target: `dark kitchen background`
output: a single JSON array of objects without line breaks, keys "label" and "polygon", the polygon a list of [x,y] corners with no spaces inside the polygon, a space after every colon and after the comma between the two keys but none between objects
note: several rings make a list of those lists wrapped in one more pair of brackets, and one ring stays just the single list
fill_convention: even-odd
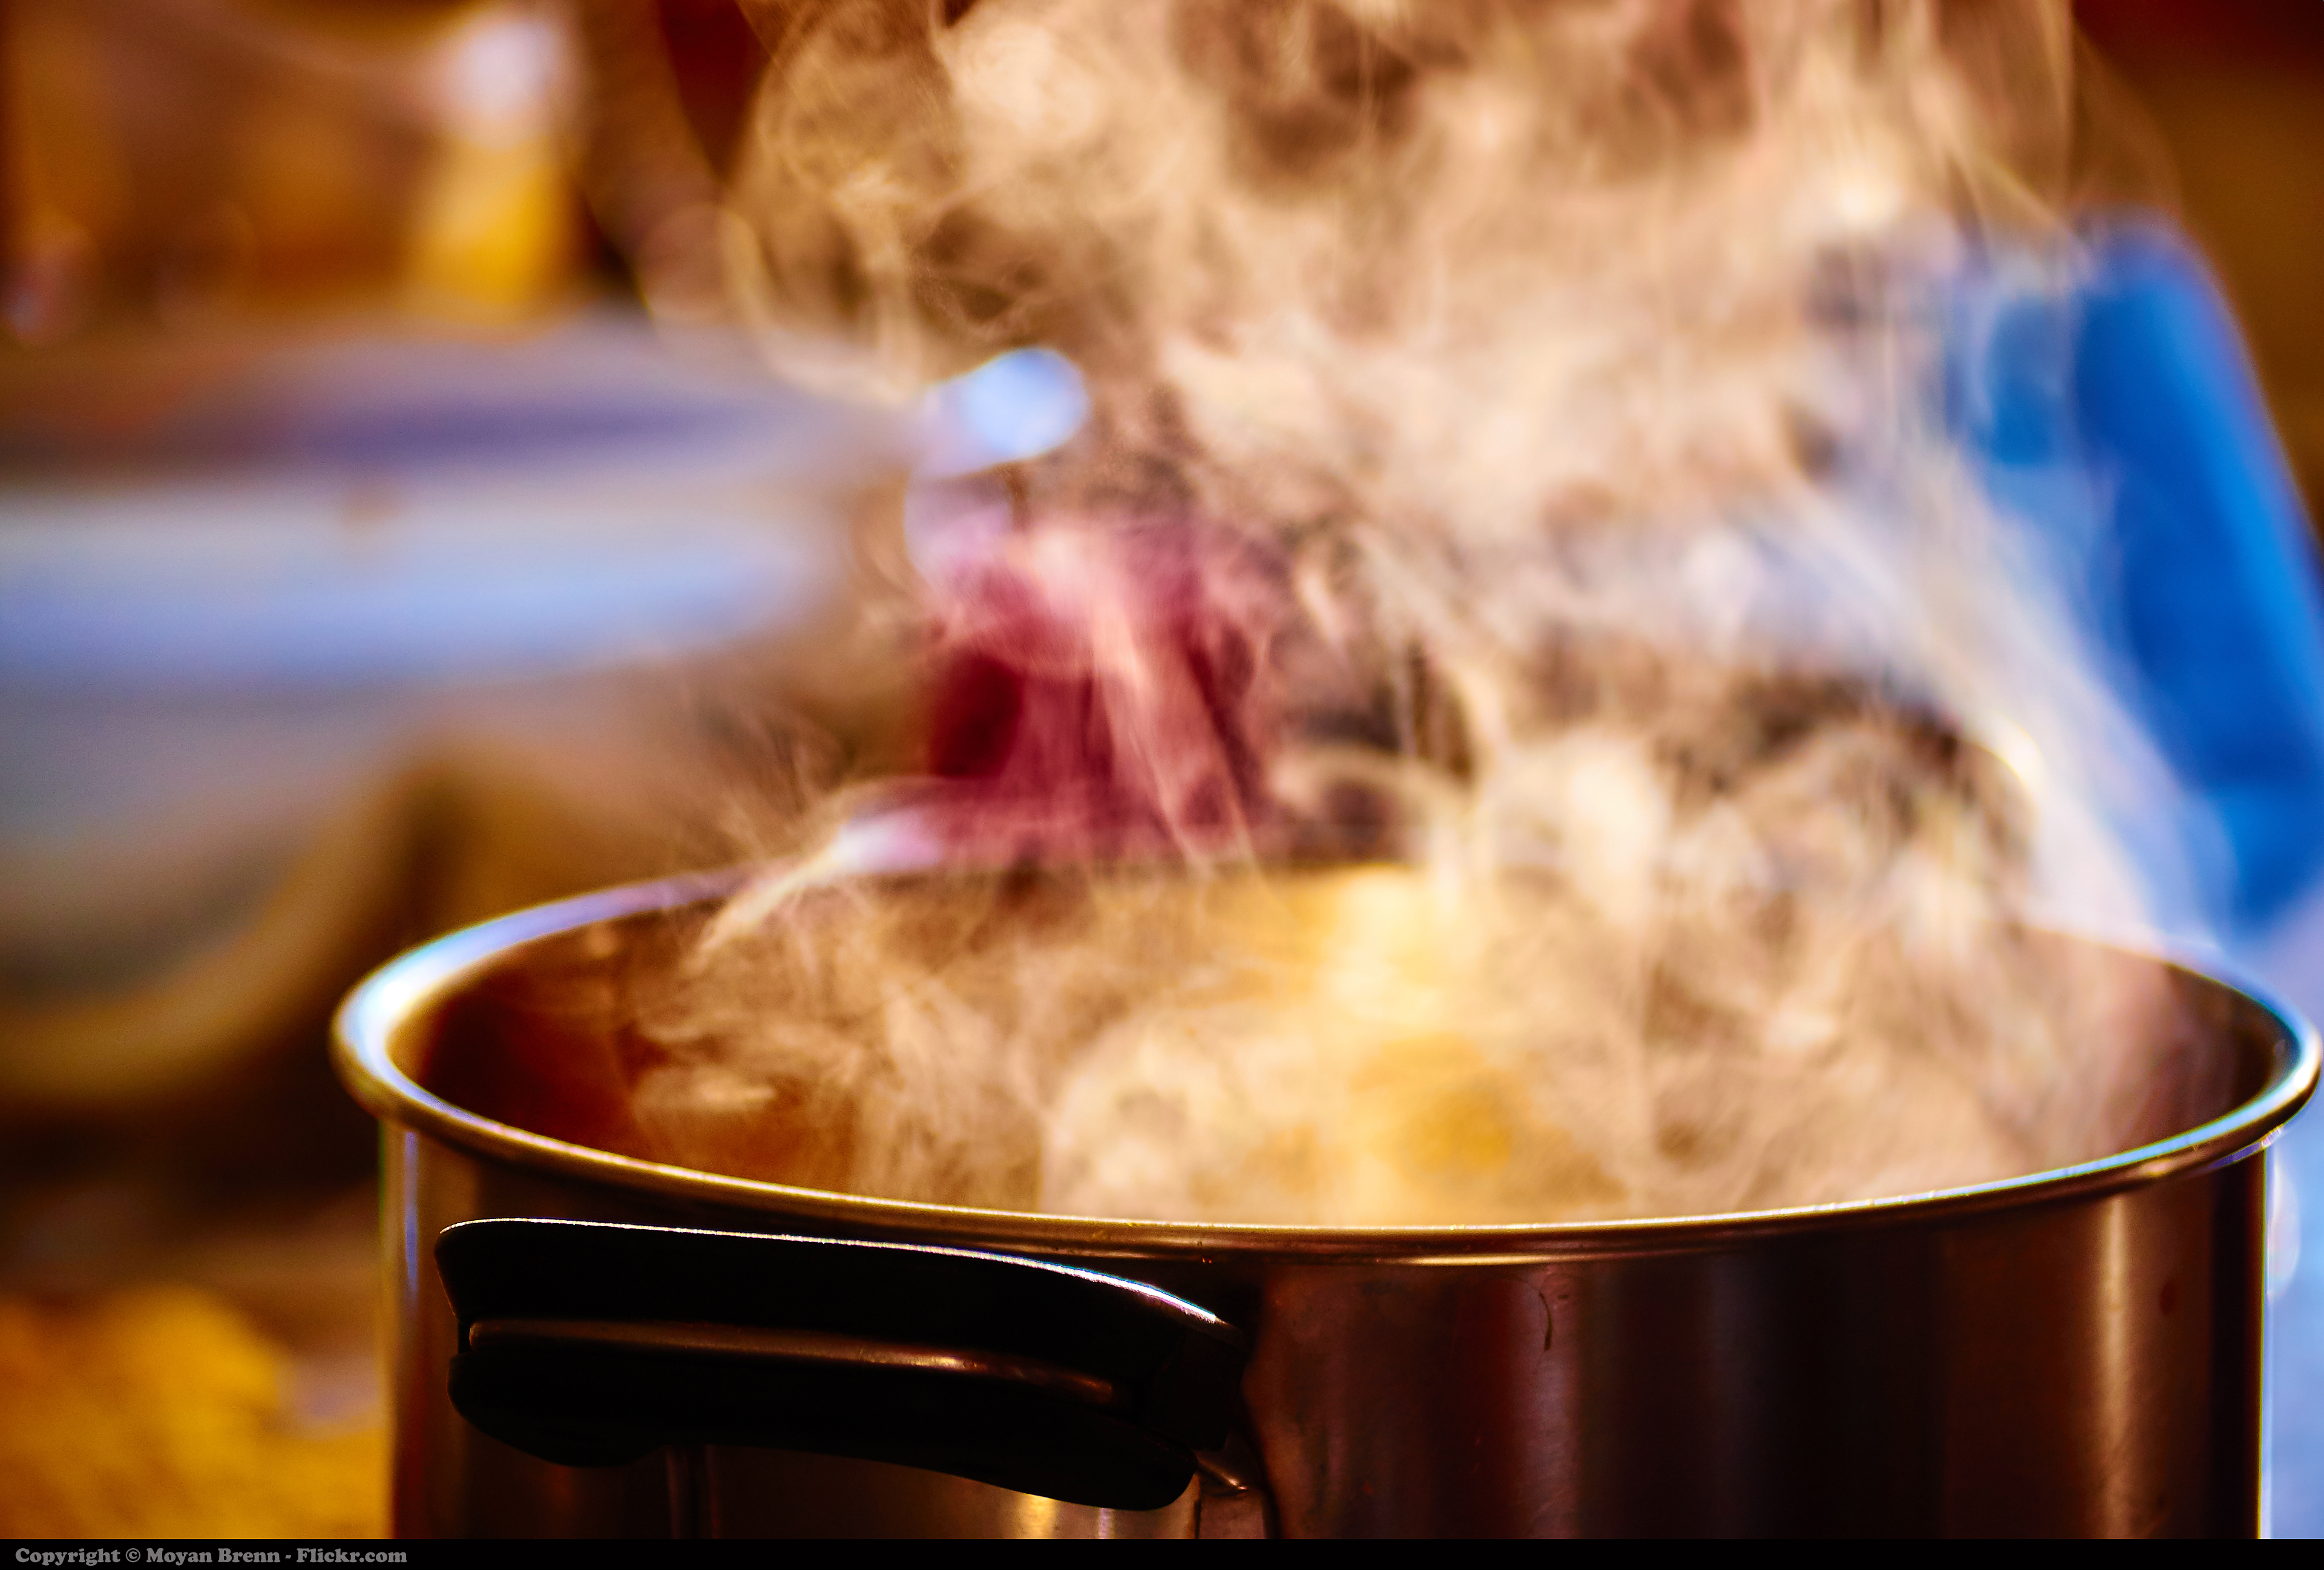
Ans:
[{"label": "dark kitchen background", "polygon": [[[328,1074],[328,1014],[359,975],[408,944],[497,912],[596,886],[733,860],[762,846],[792,781],[877,764],[886,688],[844,656],[845,531],[853,510],[894,479],[897,421],[820,402],[770,381],[722,314],[717,196],[782,7],[728,0],[0,0],[0,1535],[326,1535],[383,1529],[384,1452],[373,1356],[374,1133]],[[2324,496],[2324,6],[2312,0],[2093,0],[2078,7],[2122,180],[2193,236],[2232,308],[2310,518]],[[2273,1520],[2279,1534],[2324,1534],[2324,1286],[2299,1257],[2298,1193],[2324,1194],[2324,1147],[2295,1127],[2272,1225]],[[2324,1006],[2324,890],[2310,887],[2239,939],[2240,955],[2308,1007]]]}]

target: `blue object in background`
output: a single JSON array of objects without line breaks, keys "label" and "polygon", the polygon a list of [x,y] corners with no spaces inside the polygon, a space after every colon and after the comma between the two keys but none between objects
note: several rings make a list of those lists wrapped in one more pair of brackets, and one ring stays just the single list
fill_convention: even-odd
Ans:
[{"label": "blue object in background", "polygon": [[2129,697],[2179,778],[2209,809],[2234,860],[2212,917],[2229,938],[2261,931],[2294,904],[2324,868],[2324,607],[2314,538],[2231,317],[2205,267],[2181,238],[2153,222],[2113,224],[2089,236],[2090,268],[2067,300],[2029,295],[1965,302],[1969,315],[1984,309],[1982,330],[1958,332],[1949,393],[1951,417],[1978,457],[1986,484],[2003,505],[2047,535],[2090,618],[2090,631],[2131,679]]},{"label": "blue object in background", "polygon": [[921,478],[942,478],[972,473],[1002,463],[1024,461],[1051,450],[1071,438],[1086,419],[1090,402],[1079,372],[1071,360],[1051,349],[1034,347],[1003,353],[971,372],[931,388],[921,404],[929,440],[916,466]]}]

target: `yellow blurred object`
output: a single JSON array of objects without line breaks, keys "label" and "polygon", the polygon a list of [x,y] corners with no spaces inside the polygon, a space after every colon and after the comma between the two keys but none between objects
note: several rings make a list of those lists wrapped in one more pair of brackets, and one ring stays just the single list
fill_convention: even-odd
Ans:
[{"label": "yellow blurred object", "polygon": [[129,1288],[71,1307],[0,1298],[0,1535],[24,1538],[124,1537],[208,1538],[382,1536],[385,1527],[386,1441],[379,1426],[309,1433],[294,1420],[286,1399],[286,1356],[225,1300],[189,1287]]},{"label": "yellow blurred object", "polygon": [[407,277],[411,303],[425,312],[456,317],[501,318],[521,315],[555,294],[569,268],[576,222],[569,183],[559,153],[553,115],[565,67],[566,42],[560,32],[530,6],[505,4],[480,6],[448,32],[435,51],[433,87],[442,133],[437,161],[423,182],[414,211]]},{"label": "yellow blurred object", "polygon": [[410,272],[410,301],[423,313],[455,318],[501,319],[525,315],[557,291],[569,249],[570,211],[558,170],[539,144],[512,147],[458,146],[448,153],[423,199],[414,229]]},{"label": "yellow blurred object", "polygon": [[1182,993],[1109,1027],[1073,1065],[1051,1117],[1040,1207],[1060,1213],[1312,1224],[1394,1225],[1594,1218],[1622,1202],[1623,1191],[1577,1140],[1536,1057],[1540,1032],[1509,1025],[1526,1017],[1497,978],[1508,972],[1482,924],[1413,869],[1382,865],[1308,872],[1292,879],[1222,879],[1185,891],[1199,910],[1151,909],[1159,927],[1192,934],[1208,953]]}]

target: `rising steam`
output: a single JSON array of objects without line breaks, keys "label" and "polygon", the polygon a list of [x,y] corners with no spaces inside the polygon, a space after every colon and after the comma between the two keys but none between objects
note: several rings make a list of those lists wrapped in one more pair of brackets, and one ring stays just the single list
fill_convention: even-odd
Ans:
[{"label": "rising steam", "polygon": [[[2062,5],[1652,0],[834,0],[788,10],[726,229],[739,296],[788,374],[865,395],[899,396],[1025,344],[1068,354],[1088,378],[1091,420],[1065,448],[1007,476],[1001,532],[921,559],[930,714],[927,776],[849,803],[853,829],[736,901],[656,1030],[667,1050],[637,1086],[641,1119],[672,1159],[899,1196],[1119,1215],[1333,1224],[1478,1222],[1692,1213],[1886,1194],[2016,1174],[2112,1150],[2162,1115],[2144,1089],[2172,1027],[2128,968],[2076,960],[2016,925],[2037,900],[2133,924],[2153,914],[2113,828],[2158,778],[2093,663],[1956,451],[1940,397],[1961,279],[2036,298],[2069,288],[2072,35]],[[922,859],[968,868],[920,888],[833,885],[835,874]]]}]

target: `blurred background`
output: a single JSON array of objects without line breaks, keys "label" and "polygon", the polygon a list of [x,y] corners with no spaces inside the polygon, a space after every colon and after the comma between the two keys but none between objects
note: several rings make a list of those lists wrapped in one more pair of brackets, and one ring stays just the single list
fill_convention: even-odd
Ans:
[{"label": "blurred background", "polygon": [[[824,403],[772,382],[723,314],[716,199],[785,7],[733,0],[0,0],[0,1535],[340,1533],[381,1529],[384,1465],[373,1364],[374,1131],[332,1082],[323,1050],[330,1010],[362,974],[412,941],[503,910],[608,883],[732,860],[763,845],[766,811],[877,745],[883,693],[862,690],[835,641],[853,512],[896,481],[896,421]],[[2310,517],[2324,492],[2324,7],[2310,0],[2089,0],[2078,7],[2115,134],[2168,180],[2151,189],[2209,259],[2236,318]],[[2324,1293],[2278,1217],[2274,1514],[2278,1531],[2324,1531]],[[2324,1005],[2324,907],[2311,900],[2249,941],[2247,959]]]}]

